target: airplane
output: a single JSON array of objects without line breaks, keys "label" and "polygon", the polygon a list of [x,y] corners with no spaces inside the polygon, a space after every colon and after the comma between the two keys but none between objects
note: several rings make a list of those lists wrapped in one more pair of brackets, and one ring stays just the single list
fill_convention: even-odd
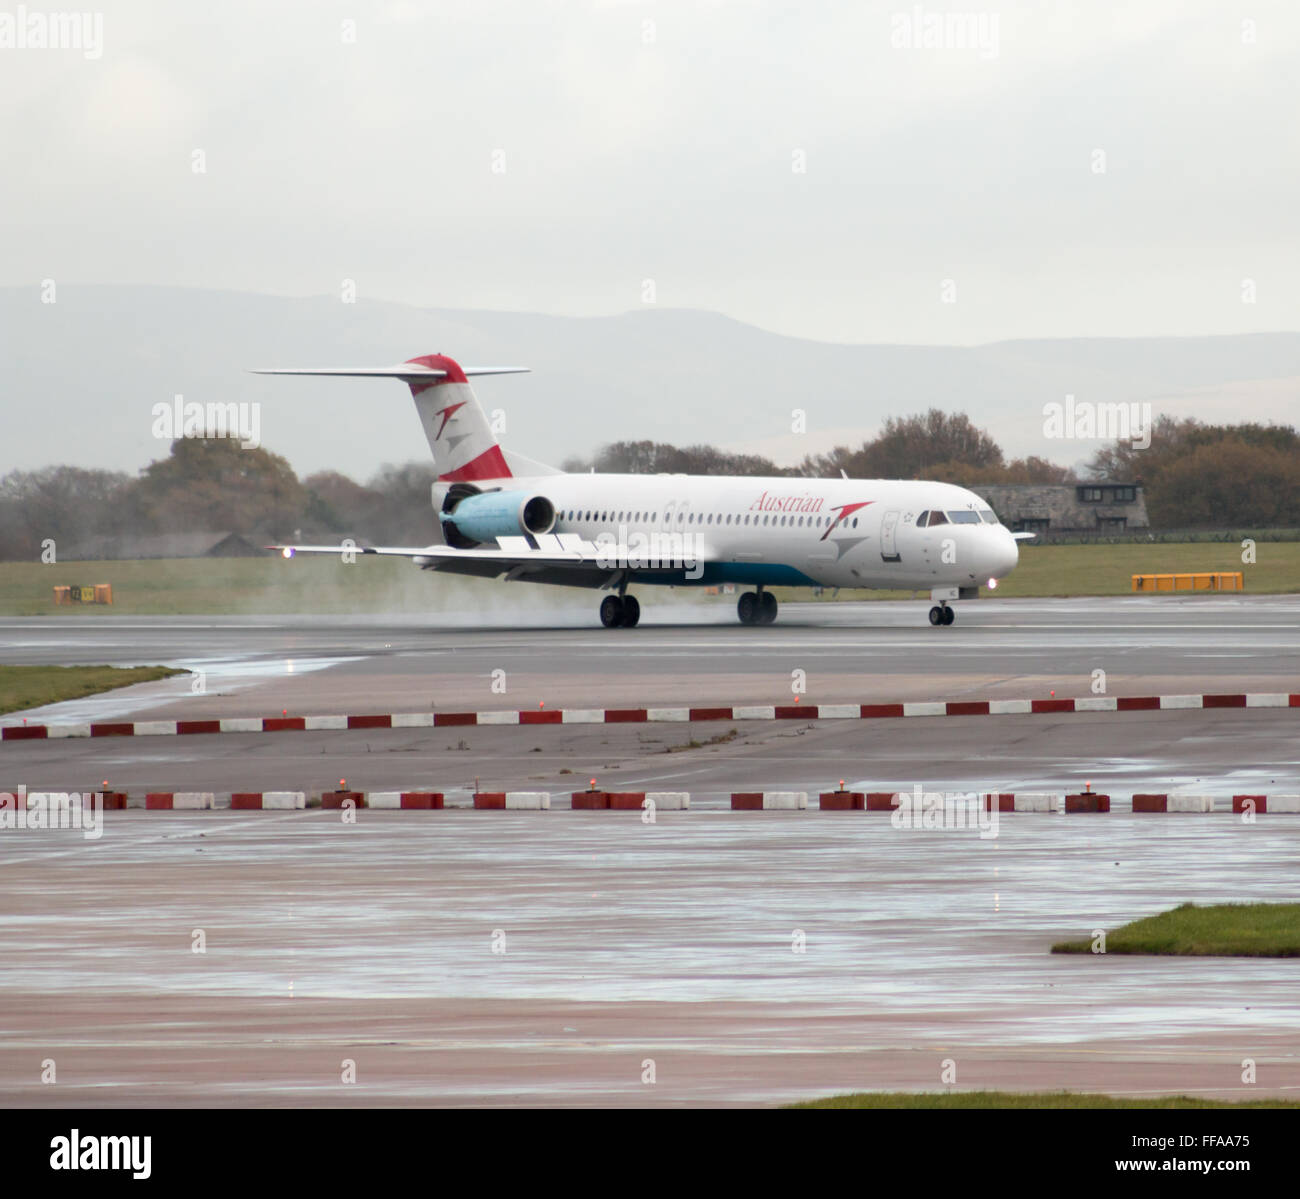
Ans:
[{"label": "airplane", "polygon": [[737,614],[744,625],[772,624],[778,608],[771,586],[930,590],[930,625],[951,626],[955,617],[952,601],[978,598],[981,585],[993,590],[1018,564],[1020,534],[1010,533],[980,496],[950,483],[922,481],[802,478],[566,473],[502,448],[470,385],[470,377],[523,373],[520,367],[463,367],[445,354],[427,354],[395,366],[371,368],[258,368],[256,374],[397,379],[408,384],[439,475],[431,494],[438,540],[422,547],[271,545],[288,559],[300,553],[404,556],[423,569],[482,577],[595,588],[609,591],[599,605],[600,621],[609,628],[637,626],[641,606],[629,586],[741,585]]}]

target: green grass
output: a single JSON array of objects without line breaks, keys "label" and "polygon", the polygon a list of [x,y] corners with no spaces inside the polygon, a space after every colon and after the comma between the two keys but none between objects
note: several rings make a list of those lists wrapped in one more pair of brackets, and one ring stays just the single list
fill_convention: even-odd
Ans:
[{"label": "green grass", "polygon": [[[330,557],[301,556],[289,562],[269,554],[265,558],[126,561],[46,565],[26,562],[0,564],[0,615],[26,615],[118,613],[142,615],[251,614],[429,613],[481,610],[484,604],[515,604],[522,587],[423,572],[404,559],[361,557],[352,565]],[[1243,570],[1247,594],[1300,592],[1300,542],[1258,542],[1256,565],[1243,566],[1237,543],[1074,545],[1022,545],[1020,566],[996,590],[1000,598],[1131,594],[1131,574],[1223,570]],[[112,583],[114,606],[71,605],[54,607],[54,585]],[[530,587],[536,617],[544,620],[548,609],[589,601],[594,613],[597,600],[569,588]],[[638,589],[644,604],[659,594],[680,602],[710,603],[732,610],[735,597],[705,595],[703,588],[681,587],[669,592],[647,587]],[[844,590],[836,599],[928,599],[928,591]],[[775,588],[782,603],[814,599],[810,589]]]},{"label": "green grass", "polygon": [[138,683],[153,681],[186,672],[162,666],[148,666],[123,668],[107,666],[0,666],[0,713],[12,712],[91,695]]},{"label": "green grass", "polygon": [[[1300,957],[1300,903],[1261,903],[1200,906],[1188,903],[1164,913],[1138,920],[1107,933],[1105,943],[1106,954]],[[1091,953],[1091,940],[1053,944],[1052,953]]]},{"label": "green grass", "polygon": [[876,1092],[854,1093],[790,1105],[794,1108],[847,1109],[1156,1109],[1245,1108],[1300,1108],[1300,1100],[1261,1099],[1237,1101],[1208,1099],[1184,1095],[1131,1098],[1063,1091],[1020,1093],[996,1091],[969,1092]]},{"label": "green grass", "polygon": [[[1300,542],[1260,542],[1256,546],[1256,564],[1242,564],[1240,543],[1212,543],[1045,545],[1021,542],[1019,566],[999,586],[994,594],[1000,598],[1033,598],[1132,594],[1131,575],[1140,574],[1221,571],[1242,572],[1246,594],[1300,593]],[[900,592],[840,590],[839,599],[928,598],[928,591]],[[809,596],[808,590],[775,588],[780,600],[792,602]],[[1218,592],[1164,593],[1164,597],[1214,594]]]}]

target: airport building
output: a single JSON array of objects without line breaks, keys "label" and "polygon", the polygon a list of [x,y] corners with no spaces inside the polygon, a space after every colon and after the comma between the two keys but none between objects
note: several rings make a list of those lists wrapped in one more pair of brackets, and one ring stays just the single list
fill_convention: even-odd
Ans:
[{"label": "airport building", "polygon": [[974,484],[969,488],[987,501],[1005,525],[1014,532],[1034,532],[1041,536],[1090,534],[1113,535],[1150,528],[1141,483],[1088,482],[1059,485]]}]

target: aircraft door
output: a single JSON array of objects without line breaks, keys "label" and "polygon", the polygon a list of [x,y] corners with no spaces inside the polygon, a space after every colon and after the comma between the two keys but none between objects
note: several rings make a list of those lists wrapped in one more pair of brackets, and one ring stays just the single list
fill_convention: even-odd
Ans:
[{"label": "aircraft door", "polygon": [[880,549],[882,560],[886,562],[900,562],[901,559],[896,547],[896,532],[900,511],[894,510],[885,512],[882,519]]}]

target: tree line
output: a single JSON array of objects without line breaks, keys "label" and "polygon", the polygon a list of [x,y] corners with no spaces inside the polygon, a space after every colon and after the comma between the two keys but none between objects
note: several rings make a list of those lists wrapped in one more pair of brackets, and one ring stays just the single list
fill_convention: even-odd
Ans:
[{"label": "tree line", "polygon": [[[237,533],[264,540],[353,537],[359,544],[428,544],[435,529],[429,493],[437,475],[431,461],[384,466],[363,484],[335,470],[298,477],[286,459],[263,448],[247,449],[226,438],[186,438],[173,441],[169,454],[135,474],[63,466],[12,472],[0,478],[0,560],[38,559],[48,539],[65,551],[105,538],[196,532]],[[1148,449],[1120,440],[1102,447],[1086,465],[1086,480],[1143,483],[1152,528],[1300,527],[1300,434],[1289,425],[1213,425],[1165,416],[1155,421]],[[941,479],[969,486],[985,483],[1062,484],[1080,481],[1071,469],[1034,456],[1008,460],[994,438],[961,413],[930,412],[888,419],[877,436],[855,448],[842,446],[783,469],[762,456],[730,453],[712,446],[623,441],[606,445],[589,459],[571,458],[563,466],[573,471],[763,476]]]},{"label": "tree line", "polygon": [[125,473],[57,465],[34,471],[14,471],[0,478],[0,560],[39,559],[46,541],[53,541],[59,558],[75,554],[99,541],[193,532],[238,533],[256,541],[353,537],[358,543],[429,544],[435,532],[429,492],[437,475],[431,462],[383,467],[364,485],[338,472],[319,472],[300,480],[286,459],[263,448],[243,449],[235,439],[186,437],[173,442],[168,456],[147,466],[134,477]]}]

